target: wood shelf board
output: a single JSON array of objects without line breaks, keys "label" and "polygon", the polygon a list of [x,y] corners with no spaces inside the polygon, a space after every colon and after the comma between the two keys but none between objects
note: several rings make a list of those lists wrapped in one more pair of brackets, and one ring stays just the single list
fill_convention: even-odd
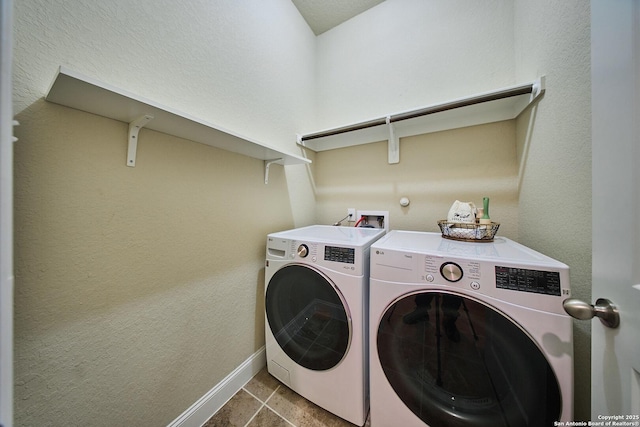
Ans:
[{"label": "wood shelf board", "polygon": [[46,96],[47,101],[123,122],[130,123],[146,113],[155,118],[146,124],[145,128],[262,160],[283,159],[278,163],[284,165],[310,163],[310,160],[294,154],[287,153],[238,134],[234,132],[139,96],[80,74],[61,66]]}]

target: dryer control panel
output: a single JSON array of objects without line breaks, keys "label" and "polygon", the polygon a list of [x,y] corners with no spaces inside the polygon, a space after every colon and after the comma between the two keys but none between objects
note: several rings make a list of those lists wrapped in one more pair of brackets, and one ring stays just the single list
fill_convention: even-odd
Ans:
[{"label": "dryer control panel", "polygon": [[368,254],[369,248],[352,247],[308,241],[303,241],[292,239],[287,239],[269,238],[267,241],[267,263],[271,260],[280,260],[301,262],[307,264],[321,266],[350,275],[361,275],[368,270],[368,265],[364,266],[363,261]]},{"label": "dryer control panel", "polygon": [[354,264],[355,262],[355,249],[353,248],[333,246],[324,246],[324,260],[326,261],[343,262],[341,263]]}]

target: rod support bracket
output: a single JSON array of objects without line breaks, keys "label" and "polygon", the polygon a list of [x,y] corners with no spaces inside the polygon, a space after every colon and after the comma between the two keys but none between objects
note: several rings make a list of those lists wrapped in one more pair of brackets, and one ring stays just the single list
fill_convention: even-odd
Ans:
[{"label": "rod support bracket", "polygon": [[396,133],[394,124],[391,121],[391,116],[386,116],[386,123],[388,126],[389,131],[388,148],[388,164],[395,164],[399,163],[399,138]]},{"label": "rod support bracket", "polygon": [[129,124],[128,145],[127,162],[126,166],[135,167],[137,150],[138,134],[140,129],[146,125],[150,121],[154,119],[154,116],[148,114],[144,114],[133,121]]},{"label": "rod support bracket", "polygon": [[544,93],[546,89],[546,76],[542,75],[533,83],[530,102],[532,102]]}]

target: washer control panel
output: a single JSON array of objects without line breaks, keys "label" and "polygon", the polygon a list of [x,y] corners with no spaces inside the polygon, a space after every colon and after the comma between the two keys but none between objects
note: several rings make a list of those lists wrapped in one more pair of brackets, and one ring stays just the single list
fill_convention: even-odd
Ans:
[{"label": "washer control panel", "polygon": [[392,283],[412,289],[442,289],[452,292],[482,295],[502,301],[565,315],[562,301],[570,296],[569,266],[506,238],[500,238],[490,243],[459,242],[444,239],[437,233],[393,231],[371,246],[371,263],[370,276],[372,281]]},{"label": "washer control panel", "polygon": [[424,275],[421,275],[421,279],[429,283],[433,283],[442,280],[460,285],[467,286],[471,289],[478,290],[481,288],[480,282],[481,276],[481,266],[480,262],[471,260],[446,260],[442,257],[425,255],[424,258]]},{"label": "washer control panel", "polygon": [[[568,294],[562,290],[560,272],[521,268],[489,264],[485,267],[493,274],[486,274],[485,281],[491,279],[491,286],[497,289],[501,289],[547,295],[559,296]],[[424,269],[425,274],[421,275],[421,279],[429,283],[435,283],[439,277],[444,279],[444,283],[455,283],[476,291],[481,289],[481,263],[477,261],[463,260],[452,261],[448,260],[444,261],[442,257],[425,256]]]},{"label": "washer control panel", "polygon": [[495,265],[496,288],[503,289],[541,294],[558,296],[562,295],[560,273],[556,271],[546,271]]}]

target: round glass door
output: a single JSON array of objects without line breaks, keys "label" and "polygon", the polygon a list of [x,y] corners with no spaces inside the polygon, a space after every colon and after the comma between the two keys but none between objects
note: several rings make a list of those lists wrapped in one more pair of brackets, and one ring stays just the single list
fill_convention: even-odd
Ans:
[{"label": "round glass door", "polygon": [[410,410],[430,427],[501,426],[535,427],[551,425],[560,418],[561,398],[558,382],[547,360],[532,339],[510,319],[484,303],[458,294],[431,291],[416,293],[402,297],[387,308],[378,326],[377,339],[378,356],[387,379],[398,396]]},{"label": "round glass door", "polygon": [[313,269],[300,265],[289,265],[277,271],[270,280],[266,292],[265,306],[268,324],[278,344],[291,359],[300,365],[313,370],[328,370],[337,365],[343,358],[347,351],[350,341],[350,317],[343,299],[329,279]]}]

